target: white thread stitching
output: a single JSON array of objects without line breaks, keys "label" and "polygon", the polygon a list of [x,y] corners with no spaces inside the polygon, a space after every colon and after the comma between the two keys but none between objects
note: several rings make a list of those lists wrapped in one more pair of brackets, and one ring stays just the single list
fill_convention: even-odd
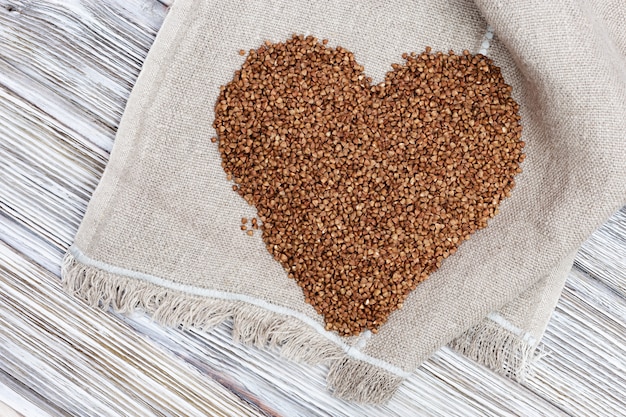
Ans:
[{"label": "white thread stitching", "polygon": [[478,53],[486,56],[490,47],[491,41],[492,40],[494,35],[492,26],[488,26],[486,32],[484,36],[479,50]]},{"label": "white thread stitching", "polygon": [[494,312],[493,312],[488,315],[488,318],[505,329],[513,333],[519,337],[525,342],[530,345],[534,346],[537,342],[535,338],[529,333],[518,327],[514,325],[499,314]]},{"label": "white thread stitching", "polygon": [[353,345],[351,349],[358,351],[360,351],[365,348],[366,344],[368,343],[372,336],[372,332],[369,330],[365,330],[362,334],[358,336],[356,343]]},{"label": "white thread stitching", "polygon": [[151,275],[115,266],[90,258],[73,245],[68,250],[78,262],[101,269],[107,272],[143,281],[166,288],[198,296],[235,301],[242,301],[273,312],[298,319],[314,329],[321,335],[342,348],[347,355],[385,370],[403,378],[410,376],[413,372],[406,372],[400,368],[376,358],[369,356],[346,344],[335,334],[325,330],[323,326],[304,314],[284,307],[275,305],[265,301],[241,294],[230,293],[198,287],[176,283]]}]

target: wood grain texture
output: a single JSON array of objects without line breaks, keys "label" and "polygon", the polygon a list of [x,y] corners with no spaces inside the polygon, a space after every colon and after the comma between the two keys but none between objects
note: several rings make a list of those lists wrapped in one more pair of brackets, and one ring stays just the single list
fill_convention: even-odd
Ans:
[{"label": "wood grain texture", "polygon": [[[35,417],[52,417],[52,416],[31,402],[23,396],[21,392],[19,393],[15,391],[8,386],[0,382],[0,396],[6,407],[22,416]],[[4,416],[2,409],[0,407],[0,415]]]},{"label": "wood grain texture", "polygon": [[208,333],[162,328],[138,313],[129,318],[91,309],[60,291],[59,278],[61,256],[72,241],[90,197],[104,168],[125,103],[170,2],[149,0],[92,2],[78,0],[0,1],[0,400],[23,415],[130,416],[170,415],[383,416],[519,415],[530,416],[583,415],[587,416],[626,415],[626,209],[621,210],[583,245],[543,341],[548,355],[537,364],[536,374],[522,386],[499,376],[446,348],[440,350],[404,384],[394,399],[385,407],[358,406],[332,398],[325,390],[325,367],[313,367],[286,362],[273,353],[231,343],[229,322]]}]

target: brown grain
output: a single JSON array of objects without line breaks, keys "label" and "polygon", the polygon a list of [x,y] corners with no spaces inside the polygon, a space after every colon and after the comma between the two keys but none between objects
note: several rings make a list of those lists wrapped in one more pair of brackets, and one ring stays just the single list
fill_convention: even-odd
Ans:
[{"label": "brown grain", "polygon": [[432,52],[404,54],[404,64],[394,64],[382,83],[373,86],[352,53],[340,47],[330,48],[313,37],[295,36],[282,44],[267,42],[257,50],[252,50],[232,81],[222,88],[216,105],[214,126],[219,135],[219,148],[226,173],[240,185],[232,188],[257,209],[265,247],[303,289],[305,299],[325,318],[326,328],[348,336],[366,329],[376,330],[393,310],[401,307],[408,294],[476,231],[487,226],[488,219],[496,215],[499,202],[510,194],[523,157],[518,107],[499,70],[487,56]]}]

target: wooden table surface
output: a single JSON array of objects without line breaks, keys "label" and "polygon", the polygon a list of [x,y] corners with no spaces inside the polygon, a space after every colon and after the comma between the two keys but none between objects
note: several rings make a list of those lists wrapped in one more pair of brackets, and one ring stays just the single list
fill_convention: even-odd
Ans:
[{"label": "wooden table surface", "polygon": [[286,362],[275,354],[231,343],[228,322],[209,333],[162,328],[140,313],[128,318],[86,307],[60,290],[60,259],[71,242],[106,163],[123,108],[147,52],[168,10],[168,3],[153,0],[67,1],[0,0],[0,415],[9,415],[10,409],[24,416],[200,416],[204,415],[341,416],[481,416],[488,415],[557,416],[626,416],[626,207],[617,213],[582,246],[542,344],[547,355],[536,364],[536,373],[524,384],[513,383],[444,347],[411,376],[391,402],[385,407],[360,406],[337,400],[325,392],[325,366],[313,367]]}]

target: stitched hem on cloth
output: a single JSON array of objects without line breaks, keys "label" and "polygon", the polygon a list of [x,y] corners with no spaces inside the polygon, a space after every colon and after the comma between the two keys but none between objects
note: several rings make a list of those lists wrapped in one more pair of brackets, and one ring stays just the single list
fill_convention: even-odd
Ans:
[{"label": "stitched hem on cloth", "polygon": [[304,314],[245,295],[224,292],[179,284],[146,274],[110,265],[90,258],[73,245],[63,259],[62,274],[65,291],[86,302],[91,306],[106,309],[110,306],[119,313],[130,313],[135,310],[143,310],[150,314],[155,321],[167,326],[193,327],[204,330],[214,327],[228,319],[233,319],[233,341],[262,348],[275,348],[279,354],[287,359],[313,364],[329,363],[330,369],[327,379],[329,387],[336,397],[363,403],[381,404],[389,400],[405,378],[412,374],[383,361],[364,354],[356,347],[349,346],[336,335],[327,331],[318,323]]}]

